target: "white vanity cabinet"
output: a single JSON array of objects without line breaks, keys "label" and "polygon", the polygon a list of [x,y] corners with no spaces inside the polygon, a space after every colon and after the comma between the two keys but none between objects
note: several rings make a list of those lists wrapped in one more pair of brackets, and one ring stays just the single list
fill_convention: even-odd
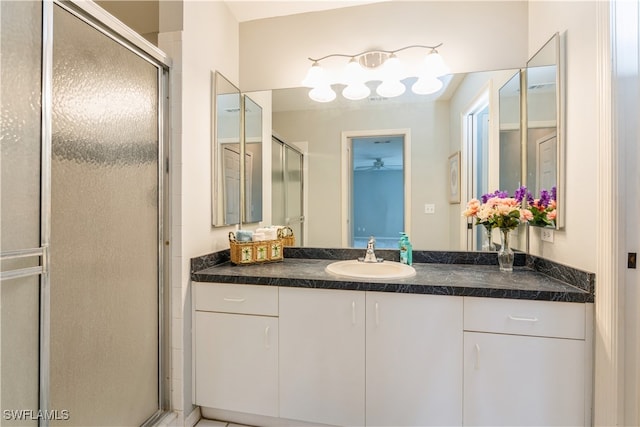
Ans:
[{"label": "white vanity cabinet", "polygon": [[480,425],[586,426],[591,424],[593,304],[456,296],[208,283],[194,283],[194,403],[203,407],[203,414],[210,409],[235,422],[245,420],[244,415],[259,416],[243,423],[254,425],[271,425],[279,419],[287,425],[379,426]]},{"label": "white vanity cabinet", "polygon": [[278,287],[223,284],[194,283],[194,360],[195,404],[207,407],[275,417],[278,416]]},{"label": "white vanity cabinet", "polygon": [[449,296],[367,292],[366,332],[366,426],[397,426],[462,425],[462,298]]},{"label": "white vanity cabinet", "polygon": [[342,426],[362,426],[366,423],[364,417],[365,357],[365,292],[337,290],[290,288],[280,287],[280,417],[296,420]]},{"label": "white vanity cabinet", "polygon": [[589,305],[585,304],[464,297],[464,425],[501,426],[525,425],[538,426],[583,426],[590,423],[588,406],[590,390],[589,376],[586,371],[590,358],[587,341],[588,331]]},{"label": "white vanity cabinet", "polygon": [[314,289],[280,288],[280,415],[284,418],[335,425],[402,426],[462,425],[462,297]]}]

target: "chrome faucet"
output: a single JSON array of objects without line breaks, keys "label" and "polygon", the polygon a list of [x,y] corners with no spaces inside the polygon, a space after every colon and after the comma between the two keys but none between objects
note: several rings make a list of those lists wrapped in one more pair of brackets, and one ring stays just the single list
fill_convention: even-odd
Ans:
[{"label": "chrome faucet", "polygon": [[375,254],[375,240],[374,236],[370,236],[367,246],[365,257],[361,260],[364,262],[369,263],[375,263],[383,261],[378,259]]}]

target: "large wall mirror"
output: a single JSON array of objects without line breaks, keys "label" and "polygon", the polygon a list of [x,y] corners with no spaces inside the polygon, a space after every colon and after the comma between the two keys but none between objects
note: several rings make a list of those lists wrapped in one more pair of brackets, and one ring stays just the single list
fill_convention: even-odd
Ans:
[{"label": "large wall mirror", "polygon": [[[460,202],[452,202],[450,196],[450,156],[462,150],[461,167],[456,171],[465,189],[472,179],[487,178],[476,176],[479,170],[492,177],[488,180],[491,192],[499,186],[498,163],[481,168],[470,168],[474,156],[463,149],[462,116],[481,94],[487,94],[487,108],[492,121],[498,117],[497,102],[488,101],[497,98],[499,90],[520,68],[449,75],[441,92],[429,95],[416,95],[407,90],[403,95],[393,98],[382,98],[373,96],[355,102],[339,97],[331,103],[319,103],[309,100],[309,88],[295,88],[272,90],[272,118],[273,130],[288,143],[305,143],[308,151],[305,188],[307,199],[305,245],[317,247],[342,247],[342,190],[345,183],[341,176],[343,156],[341,134],[352,132],[393,131],[372,142],[377,152],[362,159],[353,159],[353,166],[371,175],[368,191],[373,194],[380,186],[374,183],[379,175],[398,173],[397,168],[406,168],[405,184],[411,188],[405,203],[411,217],[410,226],[406,230],[417,250],[466,250],[466,224],[461,216],[471,192],[463,193]],[[405,136],[406,162],[399,163],[395,157],[385,154],[390,135],[396,135],[400,129]],[[487,131],[490,145],[497,149],[498,130],[496,126]],[[370,209],[380,217],[384,217],[387,204],[380,202]],[[388,247],[397,248],[397,238],[393,238]],[[519,170],[521,161],[517,160],[514,165]]]},{"label": "large wall mirror", "polygon": [[248,95],[243,95],[244,109],[243,121],[244,131],[244,142],[243,149],[245,161],[244,163],[243,210],[243,223],[255,223],[261,221],[263,217],[263,211],[262,190],[263,186],[262,179],[263,150],[262,131],[262,108],[253,100]]},{"label": "large wall mirror", "polygon": [[556,33],[527,63],[526,74],[527,135],[526,156],[526,186],[537,199],[542,191],[554,193],[557,201],[555,227],[559,229],[564,227],[564,169],[563,104],[564,100],[563,93],[562,44],[560,35]]},{"label": "large wall mirror", "polygon": [[212,226],[223,226],[239,224],[241,220],[241,99],[240,90],[219,72],[214,72],[212,76],[213,82],[213,114],[212,163]]}]

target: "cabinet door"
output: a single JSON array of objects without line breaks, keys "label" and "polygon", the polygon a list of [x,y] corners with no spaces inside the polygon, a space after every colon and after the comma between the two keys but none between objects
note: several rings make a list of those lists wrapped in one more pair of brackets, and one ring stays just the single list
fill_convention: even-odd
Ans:
[{"label": "cabinet door", "polygon": [[278,318],[272,317],[195,311],[195,403],[202,406],[270,416],[278,416]]},{"label": "cabinet door", "polygon": [[584,391],[585,341],[577,340],[483,333],[464,332],[464,425],[519,426],[578,426],[585,424],[585,395]]},{"label": "cabinet door", "polygon": [[399,426],[462,425],[462,331],[463,309],[462,298],[456,297],[428,295],[411,295],[373,292],[367,292],[366,377],[366,425],[371,426]]},{"label": "cabinet door", "polygon": [[285,418],[327,424],[360,426],[364,425],[365,332],[365,293],[357,291],[280,288],[280,417]]}]

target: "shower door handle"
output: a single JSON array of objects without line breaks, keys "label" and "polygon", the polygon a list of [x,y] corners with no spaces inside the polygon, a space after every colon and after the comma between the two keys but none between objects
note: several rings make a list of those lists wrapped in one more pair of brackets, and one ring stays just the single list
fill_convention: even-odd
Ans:
[{"label": "shower door handle", "polygon": [[5,262],[9,260],[21,258],[40,257],[41,259],[38,266],[18,268],[0,272],[0,280],[6,280],[44,274],[46,270],[46,250],[44,246],[39,248],[35,248],[19,250],[7,251],[0,254],[0,261]]}]

